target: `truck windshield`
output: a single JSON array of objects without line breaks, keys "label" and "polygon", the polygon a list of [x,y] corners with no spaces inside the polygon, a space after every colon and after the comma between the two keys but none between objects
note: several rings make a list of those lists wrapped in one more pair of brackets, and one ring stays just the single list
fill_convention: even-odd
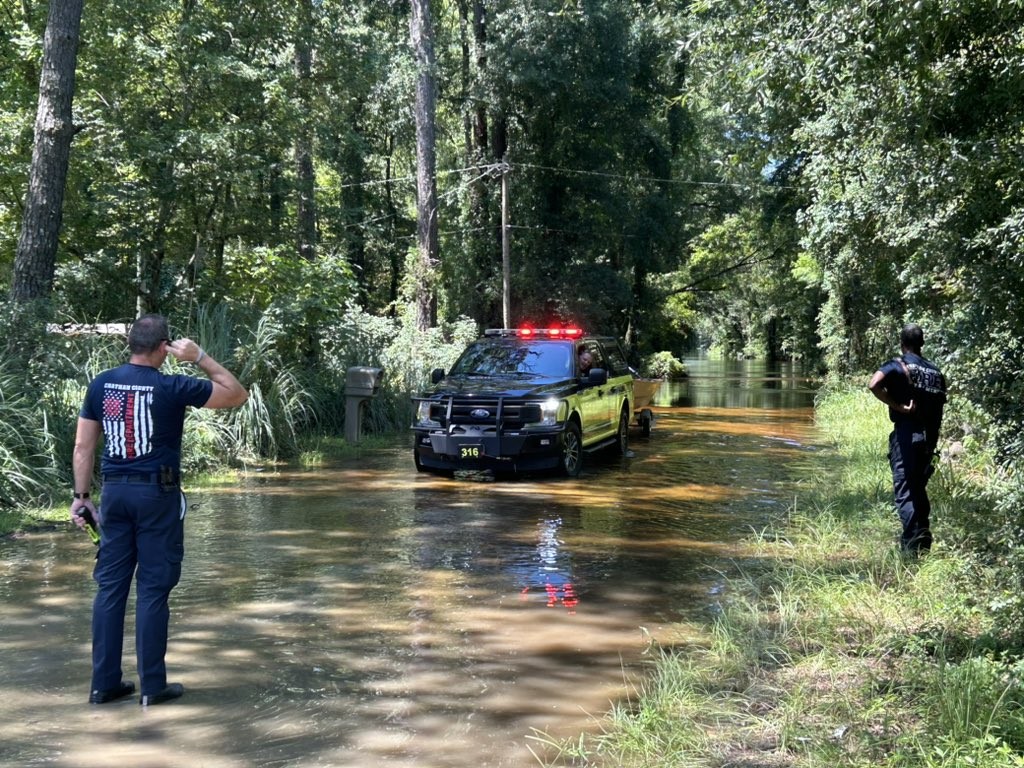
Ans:
[{"label": "truck windshield", "polygon": [[471,344],[463,353],[451,370],[450,375],[503,376],[521,375],[556,378],[564,378],[572,376],[572,345],[562,342],[510,339],[484,339]]}]

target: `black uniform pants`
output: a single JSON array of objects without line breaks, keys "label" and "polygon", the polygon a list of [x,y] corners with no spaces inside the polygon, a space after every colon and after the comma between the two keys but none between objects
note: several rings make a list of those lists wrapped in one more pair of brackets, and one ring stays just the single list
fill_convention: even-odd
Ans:
[{"label": "black uniform pants", "polygon": [[134,577],[136,592],[136,654],[141,693],[146,696],[158,693],[167,685],[165,659],[168,637],[170,592],[178,583],[182,568],[185,500],[178,487],[164,488],[154,482],[139,484],[120,482],[112,478],[104,482],[100,546],[94,574],[98,586],[93,609],[93,667],[92,690],[112,690],[123,680],[121,665],[126,604]]},{"label": "black uniform pants", "polygon": [[889,438],[889,461],[892,472],[895,504],[902,525],[901,548],[909,553],[929,550],[932,542],[929,519],[931,507],[926,488],[930,474],[931,454],[925,432],[914,424],[897,424]]}]

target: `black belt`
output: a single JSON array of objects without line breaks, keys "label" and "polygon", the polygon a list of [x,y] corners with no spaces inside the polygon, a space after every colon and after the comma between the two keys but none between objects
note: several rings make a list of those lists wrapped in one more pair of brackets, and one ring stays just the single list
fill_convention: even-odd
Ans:
[{"label": "black belt", "polygon": [[[158,473],[128,473],[126,474],[107,474],[103,475],[103,483],[124,483],[147,484],[157,484],[161,481]],[[177,485],[179,480],[175,479],[173,484]]]}]

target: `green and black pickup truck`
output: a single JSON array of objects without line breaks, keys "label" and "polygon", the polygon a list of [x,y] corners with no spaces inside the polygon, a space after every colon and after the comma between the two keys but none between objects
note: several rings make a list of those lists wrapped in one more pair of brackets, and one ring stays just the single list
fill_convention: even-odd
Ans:
[{"label": "green and black pickup truck", "polygon": [[[628,452],[628,429],[633,416],[633,377],[619,343],[612,337],[588,335],[575,328],[488,329],[483,337],[471,343],[448,372],[438,369],[433,372],[431,389],[414,396],[414,457],[417,470],[449,474],[457,470],[493,470],[497,475],[553,469],[573,478],[582,470],[584,454],[609,446],[624,455]],[[579,360],[585,351],[591,359],[590,371],[584,371]]]}]

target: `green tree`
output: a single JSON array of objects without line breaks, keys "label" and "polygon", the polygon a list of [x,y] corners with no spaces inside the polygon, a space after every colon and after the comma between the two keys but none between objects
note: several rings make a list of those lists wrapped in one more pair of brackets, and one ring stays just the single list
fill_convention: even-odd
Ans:
[{"label": "green tree", "polygon": [[189,302],[215,295],[226,242],[279,243],[291,234],[283,225],[286,194],[284,166],[294,130],[282,131],[293,70],[286,66],[289,24],[271,4],[250,6],[245,15],[221,6],[190,3],[171,5],[154,0],[125,6],[117,4],[100,5],[89,19],[91,44],[83,53],[80,71],[83,97],[78,104],[85,127],[70,189],[76,247],[59,278],[64,297],[89,296],[92,304],[71,300],[69,306],[110,317],[130,317],[140,309],[162,309],[177,301]]},{"label": "green tree", "polygon": [[626,2],[584,2],[575,7],[551,2],[539,6],[507,3],[496,12],[489,37],[488,90],[498,101],[496,111],[506,117],[511,176],[513,316],[541,322],[556,318],[573,319],[596,328],[643,336],[637,329],[649,275],[677,265],[686,223],[678,216],[694,187],[673,183],[690,170],[684,150],[687,138],[680,128],[680,106],[671,99],[682,86],[684,71],[675,57],[672,20],[653,8],[641,9]]},{"label": "green tree", "polygon": [[1024,12],[1021,2],[935,0],[911,4],[821,0],[810,3],[761,2],[752,5],[697,3],[691,49],[700,65],[708,99],[721,104],[728,142],[736,146],[737,164],[754,170],[771,161],[792,166],[791,183],[800,189],[794,221],[801,229],[802,247],[820,268],[827,297],[819,328],[828,362],[834,371],[869,370],[893,351],[895,331],[907,318],[921,321],[929,331],[930,351],[946,361],[958,389],[993,412],[1013,435],[1021,424],[1020,375],[1024,365],[1016,340],[1022,336],[1021,288],[1022,130],[1021,32]]},{"label": "green tree", "polygon": [[747,208],[707,228],[694,242],[691,260],[685,269],[669,277],[667,291],[674,312],[696,331],[703,344],[731,357],[753,357],[773,359],[799,359],[813,363],[818,359],[814,321],[823,300],[819,273],[800,252],[793,241],[794,230],[788,218],[778,221],[774,227],[761,210]]}]

